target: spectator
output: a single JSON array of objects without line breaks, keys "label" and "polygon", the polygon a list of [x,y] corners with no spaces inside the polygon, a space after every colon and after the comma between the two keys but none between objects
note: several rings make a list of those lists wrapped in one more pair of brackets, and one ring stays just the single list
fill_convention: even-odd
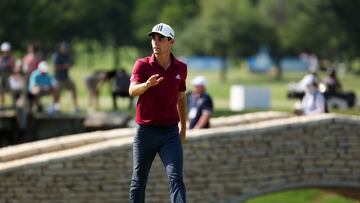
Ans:
[{"label": "spectator", "polygon": [[76,88],[74,82],[70,79],[69,72],[70,68],[73,66],[73,62],[70,53],[70,48],[68,43],[62,42],[57,53],[55,53],[54,61],[55,67],[55,78],[57,82],[58,92],[57,90],[59,100],[60,100],[62,91],[64,89],[70,90],[72,98],[73,107],[73,111],[78,111],[78,107],[77,98]]},{"label": "spectator", "polygon": [[314,80],[318,80],[318,76],[317,76],[316,72],[309,72],[309,73],[305,75],[302,79],[302,80],[297,83],[293,84],[293,83],[290,84],[288,89],[287,96],[289,98],[294,98],[301,99],[304,97],[307,87],[308,84],[310,83]]},{"label": "spectator", "polygon": [[9,77],[11,74],[14,68],[15,64],[13,57],[11,55],[11,46],[9,42],[3,42],[1,45],[0,65],[0,108],[3,108],[5,104],[5,92],[8,91],[9,87]]},{"label": "spectator", "polygon": [[[326,88],[325,93],[324,93],[326,98],[330,100],[330,98],[335,97],[345,101],[348,107],[352,107],[355,105],[356,101],[356,95],[354,92],[348,91],[343,91],[340,81],[339,81],[337,76],[336,71],[333,67],[330,67],[327,72],[327,75],[323,81],[324,84]],[[342,105],[336,104],[338,105],[334,104],[333,103],[334,107],[338,107]]]},{"label": "spectator", "polygon": [[336,72],[334,68],[330,67],[327,71],[327,75],[323,81],[323,82],[326,87],[326,92],[330,94],[335,95],[341,93],[341,86],[340,82],[337,77]]},{"label": "spectator", "polygon": [[31,97],[31,106],[32,108],[35,104],[37,107],[37,109],[40,113],[43,109],[40,100],[41,97],[47,95],[53,95],[54,103],[53,107],[54,111],[59,111],[59,107],[56,88],[56,82],[52,76],[48,73],[49,66],[48,65],[45,61],[43,61],[39,63],[38,69],[34,70],[30,77],[28,90],[29,90]]},{"label": "spectator", "polygon": [[42,56],[39,54],[38,49],[34,44],[29,44],[27,47],[27,54],[24,56],[23,61],[23,70],[26,74],[26,79],[28,80],[31,74],[38,66],[38,65],[42,59]]},{"label": "spectator", "polygon": [[129,94],[130,78],[125,69],[121,69],[120,71],[116,71],[115,75],[115,79],[113,87],[112,95],[113,105],[113,109],[116,110],[118,109],[117,104],[117,100],[116,100],[118,96],[126,98],[130,99],[129,100],[129,108],[131,111],[132,107],[133,99]]},{"label": "spectator", "polygon": [[314,54],[303,53],[300,55],[300,59],[307,63],[308,63],[308,69],[310,72],[314,72],[314,73],[319,71],[320,67],[319,61],[318,57]]},{"label": "spectator", "polygon": [[211,98],[206,91],[207,79],[203,76],[198,76],[192,80],[192,85],[194,86],[194,90],[191,94],[190,96],[189,107],[189,113],[188,115],[190,123],[189,127],[190,129],[194,129],[209,128],[210,126],[210,121],[209,123],[213,110],[213,103]]},{"label": "spectator", "polygon": [[99,110],[99,97],[100,87],[105,81],[109,79],[109,72],[105,71],[101,71],[99,70],[94,72],[85,79],[85,83],[86,87],[89,92],[89,101],[88,99],[89,111]]},{"label": "spectator", "polygon": [[25,87],[25,79],[22,72],[22,65],[21,60],[17,60],[15,66],[13,73],[10,75],[9,79],[9,83],[12,95],[13,101],[13,108],[23,106],[22,101],[22,94]]},{"label": "spectator", "polygon": [[294,112],[298,115],[314,115],[324,113],[327,111],[325,98],[322,93],[318,90],[318,80],[314,79],[307,84],[306,89],[305,95],[302,100],[301,105],[301,109],[296,111]]}]

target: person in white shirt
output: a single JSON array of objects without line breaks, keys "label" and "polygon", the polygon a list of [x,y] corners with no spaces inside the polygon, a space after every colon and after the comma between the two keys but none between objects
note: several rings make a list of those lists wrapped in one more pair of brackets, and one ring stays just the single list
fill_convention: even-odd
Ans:
[{"label": "person in white shirt", "polygon": [[304,96],[306,91],[307,85],[312,82],[310,81],[317,80],[318,80],[317,73],[315,72],[310,72],[304,76],[299,82],[295,83],[290,83],[288,86],[287,98],[297,98],[301,100]]},{"label": "person in white shirt", "polygon": [[302,99],[301,106],[301,110],[300,115],[314,115],[324,113],[326,112],[326,102],[325,98],[322,93],[318,90],[318,81],[316,80],[312,80],[314,81],[311,81],[307,84],[304,98]]},{"label": "person in white shirt", "polygon": [[25,87],[25,79],[22,73],[22,65],[21,60],[17,60],[15,64],[15,66],[14,70],[10,76],[9,79],[9,84],[12,95],[13,101],[13,108],[22,106],[22,94]]}]

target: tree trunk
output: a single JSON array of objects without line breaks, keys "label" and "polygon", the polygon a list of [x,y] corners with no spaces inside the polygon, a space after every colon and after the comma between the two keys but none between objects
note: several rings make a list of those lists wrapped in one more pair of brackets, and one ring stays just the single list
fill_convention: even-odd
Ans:
[{"label": "tree trunk", "polygon": [[114,58],[113,69],[119,69],[120,67],[120,47],[116,45],[115,46],[113,50]]}]

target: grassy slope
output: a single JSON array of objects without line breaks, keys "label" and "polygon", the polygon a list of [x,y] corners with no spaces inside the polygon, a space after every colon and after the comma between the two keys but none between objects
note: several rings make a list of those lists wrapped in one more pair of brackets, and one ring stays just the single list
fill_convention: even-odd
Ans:
[{"label": "grassy slope", "polygon": [[[245,68],[235,67],[230,69],[227,75],[228,78],[226,82],[220,80],[219,73],[218,71],[193,70],[189,69],[188,82],[188,90],[192,89],[190,83],[191,79],[198,75],[204,75],[209,79],[208,91],[214,99],[215,107],[215,116],[228,115],[235,114],[229,111],[230,86],[235,84],[242,85],[266,87],[270,88],[272,100],[271,101],[271,110],[292,112],[292,111],[295,100],[290,100],[286,98],[287,86],[289,82],[294,82],[298,81],[303,77],[304,73],[294,72],[284,72],[282,80],[277,80],[272,76],[268,74],[259,74],[249,73]],[[96,68],[74,67],[71,71],[71,76],[75,81],[77,85],[80,106],[85,110],[87,105],[87,92],[84,85],[84,81],[87,75],[88,75]],[[348,74],[342,80],[344,89],[355,91],[358,96],[360,96],[360,80],[356,79],[360,76]],[[100,102],[102,110],[111,110],[111,101],[109,95],[109,89],[108,85],[104,85],[101,91],[101,97]],[[360,107],[347,110],[331,110],[331,112],[335,112],[360,115]],[[62,99],[61,102],[64,110],[68,109],[71,103],[71,99]],[[119,101],[120,107],[125,107],[122,109],[126,109],[127,101]],[[69,97],[69,93],[64,93],[63,97],[67,98]],[[129,72],[131,71],[131,66],[127,65],[126,67]],[[320,76],[324,76],[323,72]]]}]

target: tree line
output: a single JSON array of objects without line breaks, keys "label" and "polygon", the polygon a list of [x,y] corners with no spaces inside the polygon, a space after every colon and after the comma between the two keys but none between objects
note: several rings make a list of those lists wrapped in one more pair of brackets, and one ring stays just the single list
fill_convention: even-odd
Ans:
[{"label": "tree line", "polygon": [[30,1],[12,0],[1,0],[0,5],[0,41],[10,41],[15,48],[24,49],[29,42],[40,42],[44,50],[53,49],[55,44],[61,41],[79,41],[96,40],[103,44],[115,46],[115,55],[117,50],[124,46],[134,46],[145,51],[149,46],[146,35],[153,25],[160,21],[172,25],[176,32],[177,45],[175,51],[185,55],[212,55],[226,57],[241,57],[254,54],[260,46],[267,46],[275,56],[297,54],[304,51],[314,53],[321,57],[331,58],[337,60],[350,61],[359,56],[360,48],[360,11],[360,0],[314,0],[310,1],[294,0],[225,0],[221,1],[213,0],[171,0],[167,1],[155,0],[104,0],[98,1],[76,0],[34,0]]}]

